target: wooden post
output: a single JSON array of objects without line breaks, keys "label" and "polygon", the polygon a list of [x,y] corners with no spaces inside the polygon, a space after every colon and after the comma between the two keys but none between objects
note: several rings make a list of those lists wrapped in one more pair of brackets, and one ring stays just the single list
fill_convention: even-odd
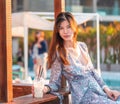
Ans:
[{"label": "wooden post", "polygon": [[12,101],[13,97],[12,88],[12,43],[11,28],[11,0],[0,0],[0,103],[3,102],[8,102]]},{"label": "wooden post", "polygon": [[[60,12],[64,12],[65,10],[65,0],[54,0],[54,13],[55,13],[54,17],[56,18],[57,16]],[[64,76],[62,76],[62,79],[61,86],[62,84],[61,88],[65,88],[66,86],[66,80]]]},{"label": "wooden post", "polygon": [[54,0],[54,7],[55,19],[56,17],[60,12],[64,12],[65,10],[65,0]]}]

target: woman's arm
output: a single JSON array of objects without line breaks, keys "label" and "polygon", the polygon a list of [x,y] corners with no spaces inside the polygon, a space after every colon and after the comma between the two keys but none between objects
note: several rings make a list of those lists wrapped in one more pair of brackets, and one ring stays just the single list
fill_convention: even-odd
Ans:
[{"label": "woman's arm", "polygon": [[32,58],[35,59],[38,55],[38,48],[36,44],[35,43],[33,47],[33,51]]},{"label": "woman's arm", "polygon": [[95,79],[103,90],[107,87],[108,89],[108,87],[103,80],[102,77],[97,74],[99,73],[97,73],[93,70],[92,69],[92,74]]},{"label": "woman's arm", "polygon": [[[60,63],[58,58],[56,58],[50,70],[51,70],[51,75],[50,79],[49,84],[45,86],[45,88],[46,90],[44,91],[48,92],[50,90],[51,91],[58,91],[58,90],[61,86],[61,80],[62,72],[61,63]],[[48,91],[46,91],[47,89]]]},{"label": "woman's arm", "polygon": [[92,73],[92,75],[101,87],[108,96],[110,98],[113,100],[115,100],[119,97],[117,96],[120,96],[120,92],[113,90],[110,89],[104,82],[102,78],[102,76],[101,78],[97,72],[96,72],[94,68],[90,57],[88,51],[87,45],[84,43],[79,44],[81,45],[82,49],[82,54],[84,59],[82,61],[86,62],[85,63],[84,67],[82,64],[82,66],[83,68],[89,70],[90,69]]},{"label": "woman's arm", "polygon": [[104,91],[110,99],[115,100],[117,100],[120,95],[120,92],[115,90],[112,90],[107,87],[106,88],[105,86]]},{"label": "woman's arm", "polygon": [[87,68],[85,69],[91,70],[92,74],[92,75],[101,87],[101,88],[105,89],[103,88],[107,87],[103,80],[99,75],[97,72],[96,74],[96,72],[93,65],[90,57],[88,51],[87,45],[85,43],[81,43],[83,44],[81,45],[83,50],[84,60],[86,60],[86,64],[87,63],[85,67]]}]

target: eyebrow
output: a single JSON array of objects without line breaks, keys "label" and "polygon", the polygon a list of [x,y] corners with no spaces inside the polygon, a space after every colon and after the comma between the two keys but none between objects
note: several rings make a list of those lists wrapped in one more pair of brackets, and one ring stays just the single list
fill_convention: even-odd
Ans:
[{"label": "eyebrow", "polygon": [[[69,24],[65,25],[67,26],[71,26],[70,22]],[[62,27],[60,24],[58,27]]]}]

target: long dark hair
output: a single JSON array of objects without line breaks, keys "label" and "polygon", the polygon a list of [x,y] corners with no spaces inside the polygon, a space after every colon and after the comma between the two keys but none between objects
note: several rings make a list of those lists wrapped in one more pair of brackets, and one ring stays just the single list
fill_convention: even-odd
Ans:
[{"label": "long dark hair", "polygon": [[66,51],[64,47],[64,41],[60,36],[59,31],[59,27],[62,22],[66,20],[68,21],[70,25],[74,32],[73,41],[75,45],[77,36],[78,28],[78,27],[76,22],[72,14],[68,12],[62,12],[60,13],[59,13],[55,21],[53,35],[49,50],[48,55],[48,67],[50,68],[54,61],[57,55],[56,54],[58,51],[59,55],[59,56],[61,60],[64,65],[69,65],[69,62],[66,57]]}]

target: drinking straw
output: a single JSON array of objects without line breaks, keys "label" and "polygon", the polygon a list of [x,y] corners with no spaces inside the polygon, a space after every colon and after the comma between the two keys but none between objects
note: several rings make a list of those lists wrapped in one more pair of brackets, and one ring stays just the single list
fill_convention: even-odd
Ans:
[{"label": "drinking straw", "polygon": [[41,71],[41,66],[40,64],[38,73],[37,78],[39,79]]},{"label": "drinking straw", "polygon": [[40,74],[40,78],[41,78],[43,71],[43,66],[40,72],[42,72]]}]

